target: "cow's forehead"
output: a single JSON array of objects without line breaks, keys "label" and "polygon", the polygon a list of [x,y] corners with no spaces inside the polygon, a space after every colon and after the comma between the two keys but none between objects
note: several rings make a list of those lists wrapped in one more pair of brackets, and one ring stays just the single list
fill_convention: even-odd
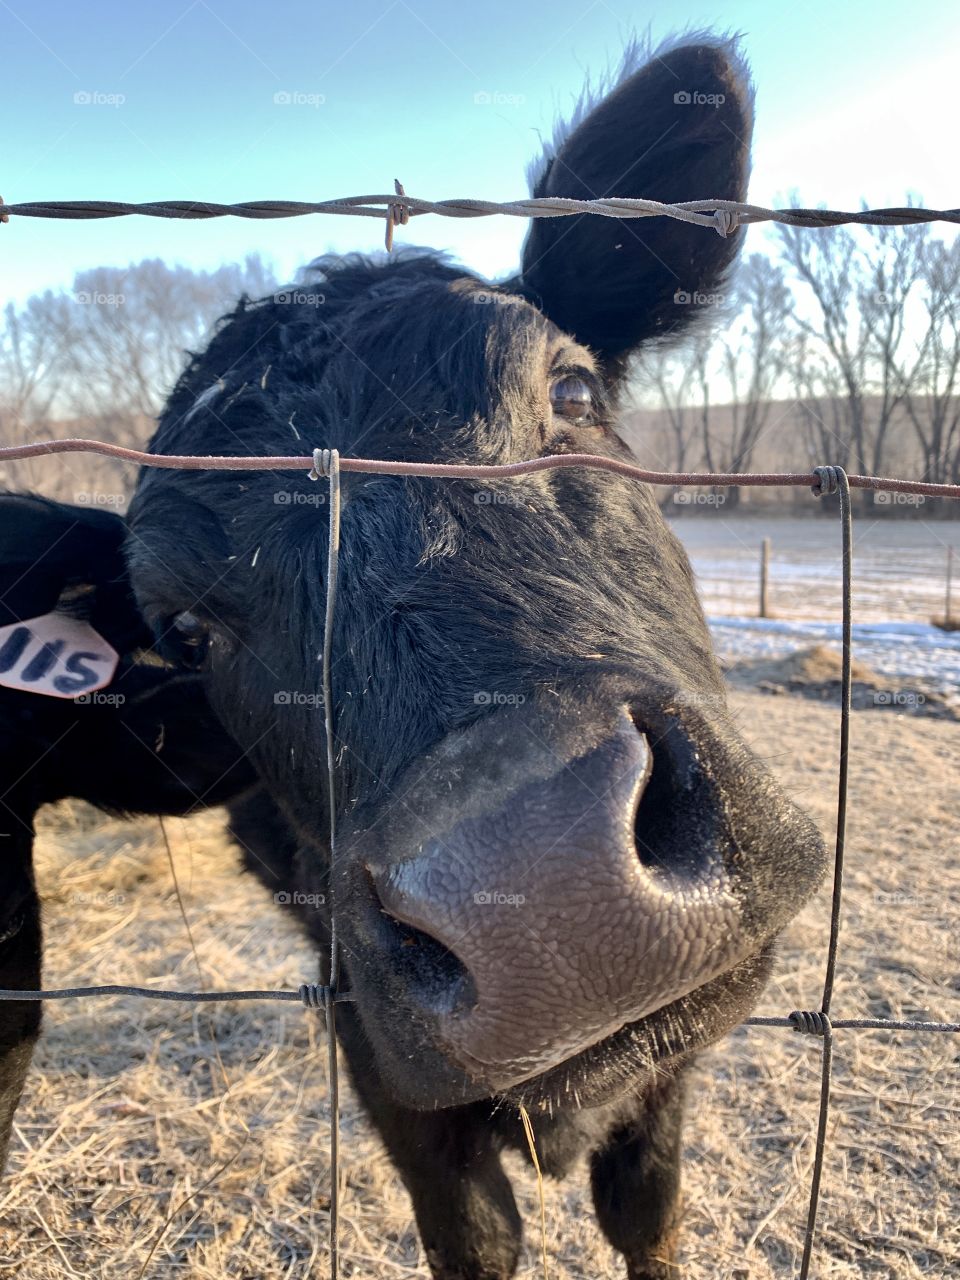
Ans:
[{"label": "cow's forehead", "polygon": [[[161,423],[161,434],[216,437],[222,429],[243,434],[252,400],[273,407],[285,391],[308,395],[347,379],[356,404],[366,393],[379,397],[415,387],[419,395],[456,390],[458,401],[470,385],[479,392],[540,383],[562,353],[564,367],[594,368],[594,359],[522,295],[468,274],[444,278],[428,275],[395,281],[387,267],[364,278],[351,299],[293,287],[274,295],[291,303],[272,307],[273,319],[263,336],[218,360],[214,350],[200,361],[187,395],[170,405]],[[387,430],[392,416],[381,408]]]},{"label": "cow's forehead", "polygon": [[561,352],[565,364],[595,370],[597,366],[593,354],[546,316],[530,298],[510,287],[512,282],[493,284],[473,275],[466,274],[441,286],[442,293],[454,306],[433,312],[435,324],[449,329],[452,342],[466,330],[481,329],[486,335],[485,352],[489,362],[492,356],[494,366],[502,369],[504,359],[526,366],[532,376],[545,371]]}]

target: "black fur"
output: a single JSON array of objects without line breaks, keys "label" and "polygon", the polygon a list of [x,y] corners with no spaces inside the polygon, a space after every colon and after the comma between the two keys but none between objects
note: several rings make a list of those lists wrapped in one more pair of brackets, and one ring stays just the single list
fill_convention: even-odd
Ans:
[{"label": "black fur", "polygon": [[[558,1177],[588,1151],[599,1221],[636,1280],[674,1277],[683,1071],[693,1054],[745,1016],[766,980],[775,936],[820,879],[825,855],[813,828],[785,799],[733,731],[688,561],[647,488],[597,471],[556,471],[496,484],[346,475],[333,679],[337,733],[338,863],[331,878],[320,683],[326,546],[325,487],[300,474],[146,471],[139,480],[126,556],[139,603],[162,649],[199,622],[209,635],[204,687],[216,714],[250,758],[264,787],[233,808],[233,828],[248,863],[274,892],[313,895],[299,914],[322,950],[334,897],[354,999],[337,1020],[354,1083],[410,1191],[433,1274],[446,1280],[505,1280],[516,1267],[520,1222],[497,1154],[505,1144],[526,1148],[515,1103],[531,1108],[542,1167]],[[665,221],[623,223],[584,218],[534,224],[517,277],[493,287],[431,253],[405,252],[390,260],[320,260],[304,288],[238,307],[186,369],[162,417],[152,448],[163,453],[284,454],[330,445],[346,456],[497,463],[565,450],[629,457],[614,428],[615,401],[630,353],[643,341],[677,331],[706,309],[675,302],[674,293],[721,289],[741,240]],[[739,959],[601,1039],[575,1035],[587,1002],[570,992],[566,1007],[577,1050],[527,1075],[513,1069],[503,1088],[456,1062],[439,1028],[444,1000],[471,987],[452,950],[382,910],[375,877],[408,861],[415,822],[454,813],[468,783],[449,762],[464,745],[503,739],[502,758],[476,759],[494,806],[531,767],[531,733],[572,767],[571,736],[602,746],[625,707],[654,747],[654,771],[644,794],[644,854],[681,878],[715,865],[736,904]],[[630,73],[547,153],[535,185],[538,195],[744,196],[752,96],[734,45],[702,36]],[[593,411],[576,423],[551,409],[550,388],[567,376],[592,389]],[[571,923],[571,952],[590,943]],[[703,94],[713,102],[674,100],[677,93]]]}]

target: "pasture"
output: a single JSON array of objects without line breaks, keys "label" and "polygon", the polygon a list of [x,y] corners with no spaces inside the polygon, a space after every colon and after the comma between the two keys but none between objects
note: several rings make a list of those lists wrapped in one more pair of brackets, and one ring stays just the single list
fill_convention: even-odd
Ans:
[{"label": "pasture", "polygon": [[[762,538],[770,537],[769,605],[771,617],[815,624],[839,621],[841,614],[840,576],[837,570],[840,542],[835,512],[825,512],[811,497],[800,518],[767,513],[729,512],[722,505],[695,518],[676,518],[671,525],[682,540],[697,573],[705,609],[710,616],[756,616],[758,600],[758,573]],[[960,546],[957,522],[942,517],[957,515],[947,503],[930,503],[915,520],[874,518],[873,511],[884,512],[884,503],[855,512],[856,557],[854,583],[854,621],[858,623],[927,622],[943,614],[947,549]]]},{"label": "pasture", "polygon": [[[816,518],[815,499],[810,499],[806,519],[710,510],[696,518],[676,518],[671,524],[690,556],[718,655],[725,663],[762,658],[784,658],[799,649],[824,642],[839,649],[841,612],[840,535],[837,518]],[[932,504],[927,515],[914,521],[875,520],[866,512],[854,516],[853,631],[856,657],[883,678],[890,692],[920,685],[957,705],[960,700],[960,632],[944,631],[930,621],[944,617],[948,549],[960,549],[960,525],[937,517],[947,504]],[[758,618],[760,548],[764,538],[771,539],[767,619]],[[951,616],[959,611],[953,602]]]},{"label": "pasture", "polygon": [[[205,1009],[115,999],[51,1004],[14,1130],[0,1205],[0,1276],[44,1280],[71,1276],[294,1280],[323,1273],[329,1177],[326,1075],[322,1027],[298,1006],[249,1004]],[[121,982],[163,986],[290,986],[317,977],[310,945],[260,884],[238,871],[219,810],[167,824],[191,946],[156,819],[120,823],[72,803],[43,812],[36,855],[46,937],[45,986]],[[960,1018],[960,802],[953,782],[960,767],[960,730],[955,723],[864,710],[854,713],[847,880],[835,1006],[837,1016]],[[955,1036],[837,1032],[832,1110],[814,1272],[820,1277],[947,1277],[960,1265],[960,1097]],[[768,1280],[794,1274],[801,1248],[819,1083],[819,1043],[778,1029],[739,1029],[704,1054],[695,1068],[685,1143],[681,1260],[694,1280]],[[426,1275],[408,1198],[352,1094],[345,1085],[342,1160],[343,1274],[377,1280]],[[737,692],[732,700],[739,727],[831,840],[837,763],[837,709],[798,699]],[[554,1280],[613,1280],[623,1265],[595,1228],[583,1173],[546,1189],[547,1261]],[[828,892],[825,888],[785,932],[777,972],[756,1012],[776,1014],[818,1006],[828,922]],[[540,1276],[537,1185],[530,1169],[508,1155],[526,1229],[520,1276]]]}]

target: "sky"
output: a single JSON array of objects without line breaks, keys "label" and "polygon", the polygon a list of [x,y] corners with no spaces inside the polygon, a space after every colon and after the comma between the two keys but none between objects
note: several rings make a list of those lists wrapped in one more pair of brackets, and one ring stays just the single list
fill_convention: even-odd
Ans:
[{"label": "sky", "polygon": [[[336,3],[264,0],[0,0],[0,61],[4,101],[0,193],[9,202],[51,199],[322,199],[390,190],[398,177],[409,194],[434,199],[471,196],[507,201],[526,193],[525,166],[575,99],[588,73],[601,74],[637,31],[659,41],[679,29],[702,27],[740,31],[757,86],[757,119],[750,199],[759,204],[786,203],[793,192],[805,203],[844,207],[901,203],[910,191],[930,207],[960,205],[956,131],[960,6],[944,0],[906,7],[892,0],[791,4],[752,0],[720,5],[604,0],[485,0],[465,5],[438,0],[340,0]],[[96,223],[15,219],[0,228],[0,305],[48,287],[68,287],[76,270],[158,256],[195,267],[213,267],[257,250],[275,263],[281,279],[320,253],[382,248],[383,226],[373,219],[316,217],[277,222],[168,222],[137,217]],[[465,221],[424,217],[399,230],[398,239],[445,249],[468,266],[494,278],[515,268],[526,224],[502,217]],[[763,249],[766,231],[749,232],[748,249]]]}]

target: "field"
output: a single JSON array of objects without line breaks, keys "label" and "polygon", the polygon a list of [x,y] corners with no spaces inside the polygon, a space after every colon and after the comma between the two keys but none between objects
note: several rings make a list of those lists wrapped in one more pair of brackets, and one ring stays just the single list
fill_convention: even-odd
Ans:
[{"label": "field", "polygon": [[[722,506],[694,516],[675,519],[670,523],[690,553],[708,614],[757,614],[760,545],[765,536],[771,542],[770,605],[773,616],[812,621],[840,620],[840,524],[836,511],[803,518],[737,513],[728,516]],[[927,623],[932,615],[943,613],[947,548],[952,545],[959,557],[954,569],[954,607],[960,614],[960,522],[927,519],[885,519],[854,512],[854,597],[856,618],[865,622],[910,621]]]},{"label": "field", "polygon": [[[726,515],[723,507],[672,522],[690,555],[718,653],[726,660],[779,656],[815,643],[839,644],[841,599],[840,531],[838,518],[779,518],[768,513]],[[919,677],[960,703],[960,631],[946,632],[931,624],[931,619],[944,616],[947,550],[954,548],[951,616],[960,620],[960,522],[930,519],[902,520],[874,519],[860,513],[854,520],[853,594],[854,645],[857,656],[888,680],[891,693]],[[766,536],[771,545],[767,620],[758,619],[760,546]]]},{"label": "field", "polygon": [[[44,1033],[16,1123],[9,1168],[0,1193],[0,1276],[38,1280],[87,1275],[109,1280],[175,1276],[291,1280],[324,1274],[328,1194],[327,1099],[323,1038],[316,1016],[293,1005],[236,1005],[212,1011],[113,999],[48,1006]],[[191,949],[156,820],[121,824],[74,805],[45,813],[37,853],[47,939],[46,985],[127,981],[167,986],[291,986],[315,976],[314,961],[292,924],[252,879],[238,874],[217,813],[167,823],[183,904],[197,952]],[[866,710],[854,714],[850,849],[835,1014],[958,1019],[960,1015],[959,727],[953,723]],[[837,1032],[833,1101],[816,1267],[819,1277],[946,1277],[960,1266],[960,1101],[956,1036]],[[687,1131],[682,1255],[692,1280],[763,1280],[795,1274],[802,1238],[819,1080],[819,1043],[779,1029],[739,1029],[705,1055],[697,1073]],[[380,1280],[426,1274],[405,1194],[347,1088],[343,1105],[343,1274]],[[833,822],[837,715],[834,707],[740,691],[733,701],[743,731],[830,836]],[[620,1264],[594,1229],[583,1176],[547,1188],[547,1242],[550,1276],[599,1280],[621,1276]],[[827,929],[827,893],[805,909],[785,938],[779,970],[760,1011],[774,1013],[818,1006]],[[536,1181],[528,1169],[512,1159],[527,1229],[521,1275],[540,1276]]]}]

